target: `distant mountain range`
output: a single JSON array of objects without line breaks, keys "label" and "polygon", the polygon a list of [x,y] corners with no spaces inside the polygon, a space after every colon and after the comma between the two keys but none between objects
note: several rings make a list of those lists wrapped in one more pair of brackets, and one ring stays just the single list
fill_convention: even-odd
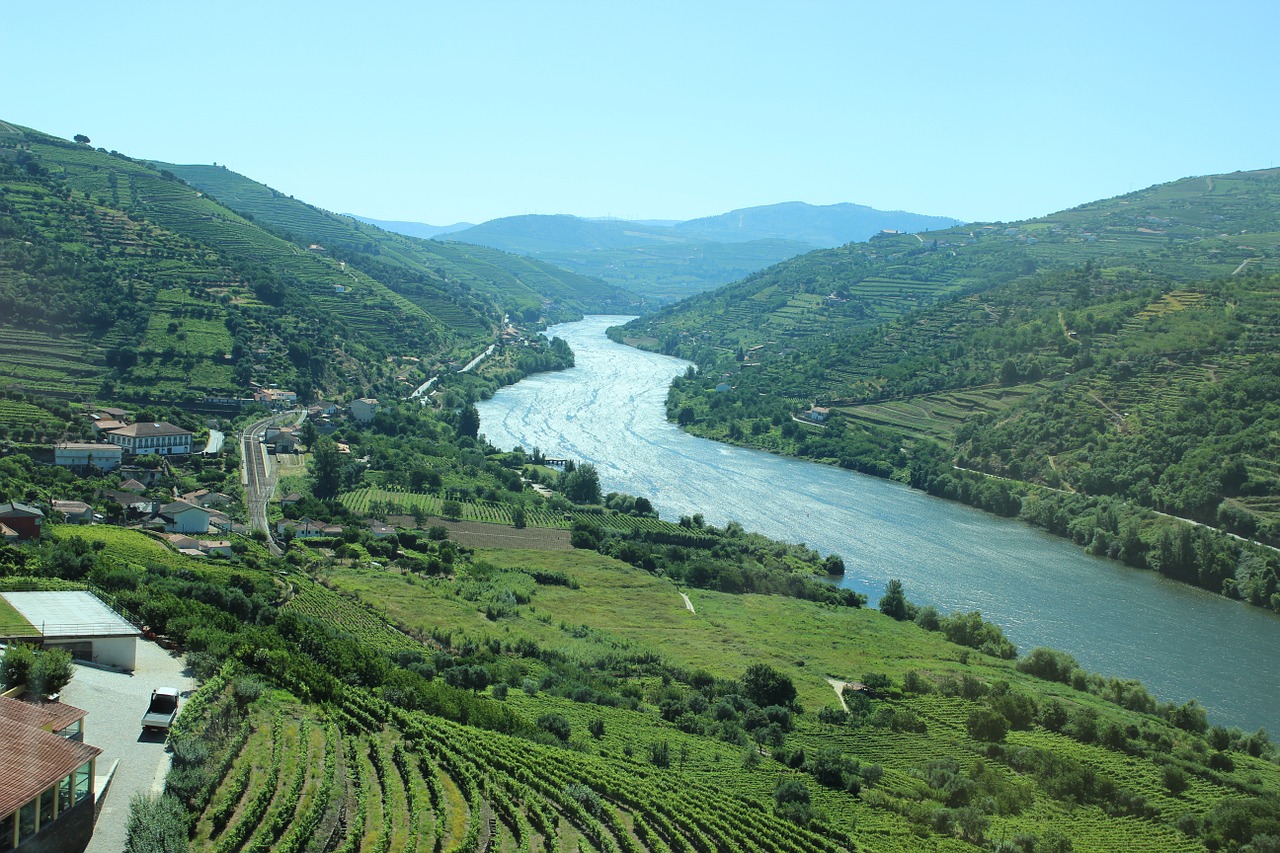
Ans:
[{"label": "distant mountain range", "polygon": [[452,226],[446,230],[435,226],[357,218],[403,234],[439,237],[531,256],[585,275],[594,276],[649,298],[669,301],[717,287],[806,252],[865,240],[882,231],[920,232],[956,226],[959,220],[899,211],[884,211],[850,203],[816,206],[797,201],[740,209],[719,215],[685,221],[593,219],[567,215],[525,215],[500,218],[470,227]]},{"label": "distant mountain range", "polygon": [[443,226],[432,225],[424,223],[375,219],[351,214],[342,214],[365,223],[373,225],[387,231],[424,239],[432,239],[436,237],[474,227],[473,223],[462,222],[451,225]]}]

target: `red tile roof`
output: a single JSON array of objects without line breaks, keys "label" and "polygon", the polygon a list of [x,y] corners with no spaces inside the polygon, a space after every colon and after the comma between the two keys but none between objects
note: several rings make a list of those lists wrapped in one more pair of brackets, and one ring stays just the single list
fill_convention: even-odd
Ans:
[{"label": "red tile roof", "polygon": [[61,702],[23,701],[0,696],[0,718],[51,731],[59,731],[87,715],[86,711]]},{"label": "red tile roof", "polygon": [[102,752],[99,748],[64,738],[14,720],[0,718],[0,816],[12,813],[56,782]]}]

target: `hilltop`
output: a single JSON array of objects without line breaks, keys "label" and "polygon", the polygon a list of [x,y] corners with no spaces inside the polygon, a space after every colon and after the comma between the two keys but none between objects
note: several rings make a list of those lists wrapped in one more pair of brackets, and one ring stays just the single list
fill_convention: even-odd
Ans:
[{"label": "hilltop", "polygon": [[447,235],[448,240],[483,245],[534,256],[563,267],[594,276],[650,298],[669,301],[724,284],[786,259],[819,248],[868,239],[882,230],[921,231],[957,224],[957,220],[896,211],[882,211],[855,204],[816,206],[796,201],[779,204],[739,209],[720,215],[667,224],[607,219],[588,219],[567,215],[529,215],[500,218]]},{"label": "hilltop", "polygon": [[1018,515],[1102,553],[1271,608],[1277,607],[1277,554],[1204,527],[1176,524],[1167,514],[1280,545],[1280,485],[1265,435],[1280,425],[1269,401],[1274,399],[1280,224],[1280,171],[1189,178],[1025,222],[964,226],[927,235],[887,237],[804,256],[613,330],[618,339],[695,359],[702,373],[677,381],[668,404],[671,416],[699,434],[828,461],[906,482],[1007,515]]}]

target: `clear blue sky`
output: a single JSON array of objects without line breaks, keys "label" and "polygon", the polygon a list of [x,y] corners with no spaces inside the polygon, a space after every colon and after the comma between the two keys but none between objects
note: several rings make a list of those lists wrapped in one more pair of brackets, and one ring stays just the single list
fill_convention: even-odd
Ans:
[{"label": "clear blue sky", "polygon": [[913,2],[554,2],[482,0],[439,2],[74,2],[10,3],[0,26],[0,118],[65,137],[86,133],[96,146],[174,163],[219,163],[323,208],[384,218],[445,224],[526,213],[683,219],[779,201],[850,202],[974,220],[1017,220],[1190,175],[1277,165],[1280,3],[1259,2]]}]

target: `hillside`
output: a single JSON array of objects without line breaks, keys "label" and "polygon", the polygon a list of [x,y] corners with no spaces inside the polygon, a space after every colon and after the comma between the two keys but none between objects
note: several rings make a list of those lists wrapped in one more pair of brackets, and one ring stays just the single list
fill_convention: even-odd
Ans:
[{"label": "hillside", "polygon": [[[1280,173],[1269,171],[1187,179],[1027,222],[942,231],[929,241],[907,236],[814,253],[614,330],[617,337],[698,360],[702,376],[678,381],[669,402],[671,415],[699,434],[829,461],[903,481],[1005,514],[1018,514],[1095,551],[1275,608],[1277,555],[1244,548],[1239,540],[1172,523],[1160,511],[1280,545],[1280,483],[1268,437],[1280,424],[1273,408],[1279,316],[1274,301],[1280,265]],[[815,404],[829,412],[804,415]]]},{"label": "hillside", "polygon": [[615,220],[586,219],[567,215],[529,215],[500,218],[448,235],[448,239],[532,255],[562,267],[600,278],[650,298],[668,301],[733,281],[775,263],[816,248],[864,240],[884,229],[919,231],[957,224],[956,220],[895,211],[888,212],[853,204],[818,206],[793,202],[738,210],[720,215],[666,225]]},{"label": "hillside", "polygon": [[504,312],[521,322],[561,319],[635,300],[604,284],[496,250],[425,249],[431,243],[398,236],[304,205],[241,177],[209,167],[241,210],[233,210],[159,166],[7,124],[0,124],[0,383],[50,395],[172,401],[245,396],[254,385],[280,384],[307,398],[312,390],[398,391],[407,364],[422,380],[450,364],[463,364],[494,341]]},{"label": "hillside", "polygon": [[533,321],[544,314],[550,322],[589,313],[607,313],[633,307],[638,298],[598,281],[535,260],[490,249],[463,247],[396,234],[344,215],[334,214],[289,198],[266,186],[224,168],[213,166],[190,166],[155,163],[159,166],[294,244],[322,247],[323,252],[395,284],[403,293],[414,288],[418,302],[438,316],[449,312],[447,306],[458,293],[480,293],[496,306],[517,316],[528,314]]}]

